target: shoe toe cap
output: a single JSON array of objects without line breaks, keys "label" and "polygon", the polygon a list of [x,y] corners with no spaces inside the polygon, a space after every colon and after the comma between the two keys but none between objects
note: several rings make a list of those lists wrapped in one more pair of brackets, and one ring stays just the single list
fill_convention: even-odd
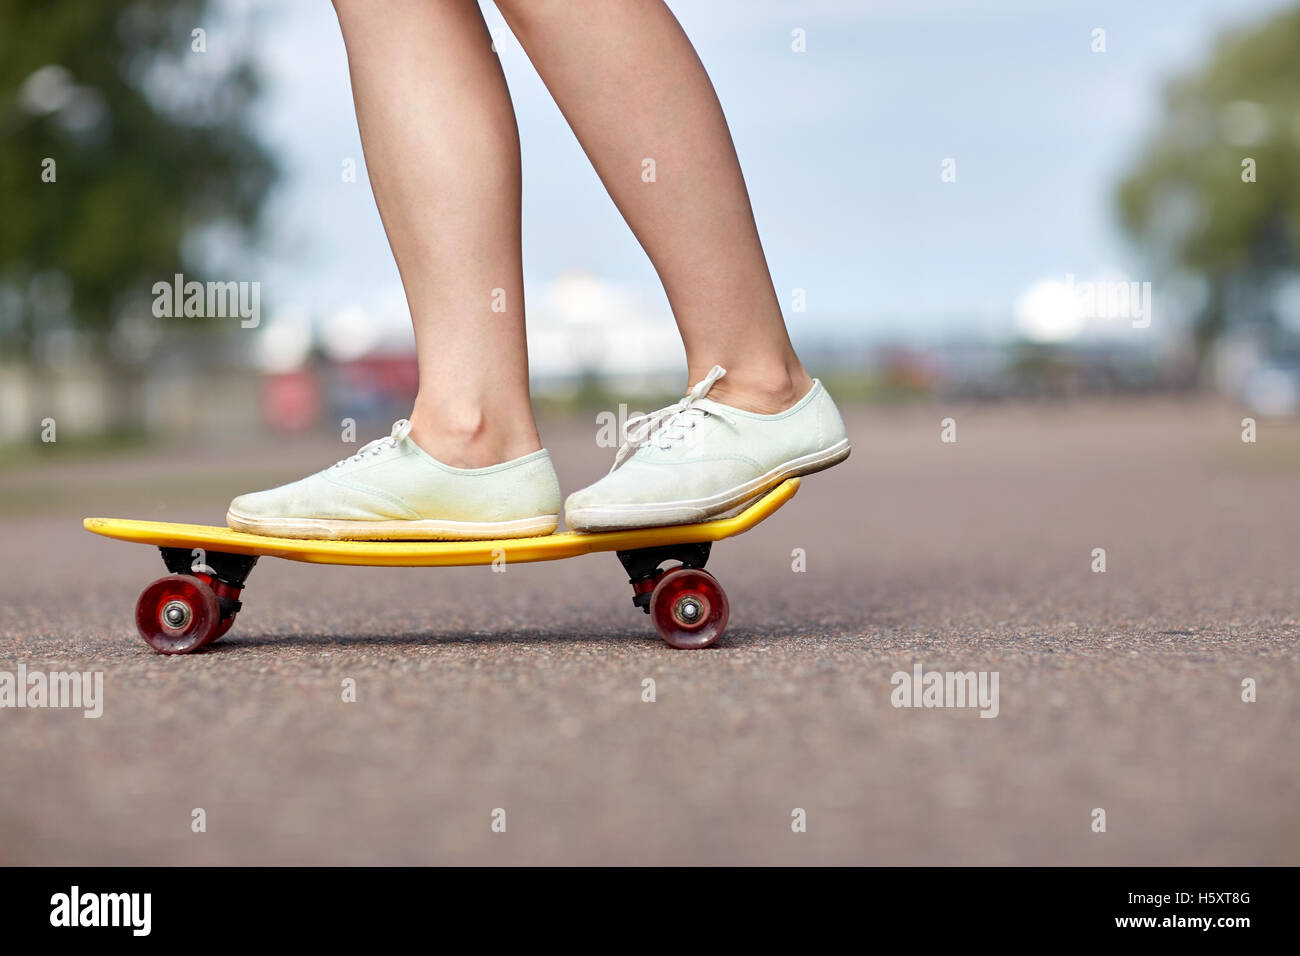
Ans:
[{"label": "shoe toe cap", "polygon": [[261,519],[305,516],[310,513],[306,507],[311,497],[309,483],[312,479],[308,478],[270,489],[240,495],[230,503],[229,510],[232,514],[251,519]]},{"label": "shoe toe cap", "polygon": [[274,493],[279,489],[274,489],[265,491],[255,492],[240,495],[232,500],[228,509],[230,513],[247,518],[264,518],[276,516],[279,512],[277,506],[278,496]]}]

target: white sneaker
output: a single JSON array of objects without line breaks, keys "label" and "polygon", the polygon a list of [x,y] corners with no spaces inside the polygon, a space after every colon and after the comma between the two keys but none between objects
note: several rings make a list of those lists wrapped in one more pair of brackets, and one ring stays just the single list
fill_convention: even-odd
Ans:
[{"label": "white sneaker", "polygon": [[774,415],[761,415],[727,406],[704,397],[725,371],[716,365],[704,380],[694,385],[681,401],[648,415],[629,418],[625,440],[609,473],[596,483],[569,496],[564,509],[570,529],[589,532],[695,523],[728,514],[789,478],[823,470],[847,458],[851,449],[840,414],[819,380],[795,406]]},{"label": "white sneaker", "polygon": [[232,502],[226,519],[230,528],[256,534],[297,538],[344,540],[474,540],[536,536],[552,533],[557,528],[561,489],[546,449],[497,465],[472,469],[455,468],[437,461],[409,438],[410,422],[403,419],[395,424],[390,436],[365,444],[357,453],[316,474],[284,486],[239,496]]}]

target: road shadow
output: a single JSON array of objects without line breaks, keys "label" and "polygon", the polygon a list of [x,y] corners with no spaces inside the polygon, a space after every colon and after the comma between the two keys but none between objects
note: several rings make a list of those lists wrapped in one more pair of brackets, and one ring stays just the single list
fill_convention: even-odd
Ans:
[{"label": "road shadow", "polygon": [[[654,632],[636,628],[618,630],[600,629],[562,631],[507,629],[475,632],[451,631],[409,632],[385,635],[308,633],[249,635],[229,635],[192,653],[192,655],[216,655],[237,654],[242,651],[274,647],[332,649],[366,648],[457,647],[489,646],[496,647],[595,645],[641,646],[671,650]],[[741,647],[751,642],[771,643],[782,640],[783,636],[740,630],[727,632],[712,646],[703,650],[722,650]]]}]

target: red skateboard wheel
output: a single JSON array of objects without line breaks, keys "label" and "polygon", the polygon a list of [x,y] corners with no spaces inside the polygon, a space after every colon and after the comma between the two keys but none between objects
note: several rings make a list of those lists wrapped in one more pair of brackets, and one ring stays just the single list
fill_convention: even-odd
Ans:
[{"label": "red skateboard wheel", "polygon": [[194,650],[213,639],[221,625],[220,607],[215,593],[209,585],[194,576],[183,574],[172,574],[152,582],[141,594],[136,604],[136,622],[139,633],[152,648],[161,654],[183,654]]},{"label": "red skateboard wheel", "polygon": [[651,595],[650,610],[651,617],[661,638],[671,646],[681,649],[700,649],[712,645],[724,632],[729,618],[729,604],[725,593],[715,578],[703,569],[676,568],[663,575]]}]

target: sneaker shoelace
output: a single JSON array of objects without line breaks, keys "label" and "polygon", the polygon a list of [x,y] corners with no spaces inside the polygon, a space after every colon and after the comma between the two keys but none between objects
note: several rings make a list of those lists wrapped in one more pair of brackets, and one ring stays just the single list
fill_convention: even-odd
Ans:
[{"label": "sneaker shoelace", "polygon": [[394,423],[390,435],[369,442],[352,455],[334,464],[335,468],[350,462],[357,462],[368,456],[377,456],[384,448],[397,446],[409,433],[412,427],[409,420],[401,419]]},{"label": "sneaker shoelace", "polygon": [[715,365],[703,380],[695,384],[681,400],[651,413],[631,416],[627,420],[625,428],[625,440],[617,452],[611,473],[623,465],[639,448],[652,443],[662,450],[667,450],[675,443],[685,439],[687,431],[695,428],[701,419],[715,416],[735,426],[735,419],[716,403],[705,397],[716,382],[727,373],[723,367]]}]

